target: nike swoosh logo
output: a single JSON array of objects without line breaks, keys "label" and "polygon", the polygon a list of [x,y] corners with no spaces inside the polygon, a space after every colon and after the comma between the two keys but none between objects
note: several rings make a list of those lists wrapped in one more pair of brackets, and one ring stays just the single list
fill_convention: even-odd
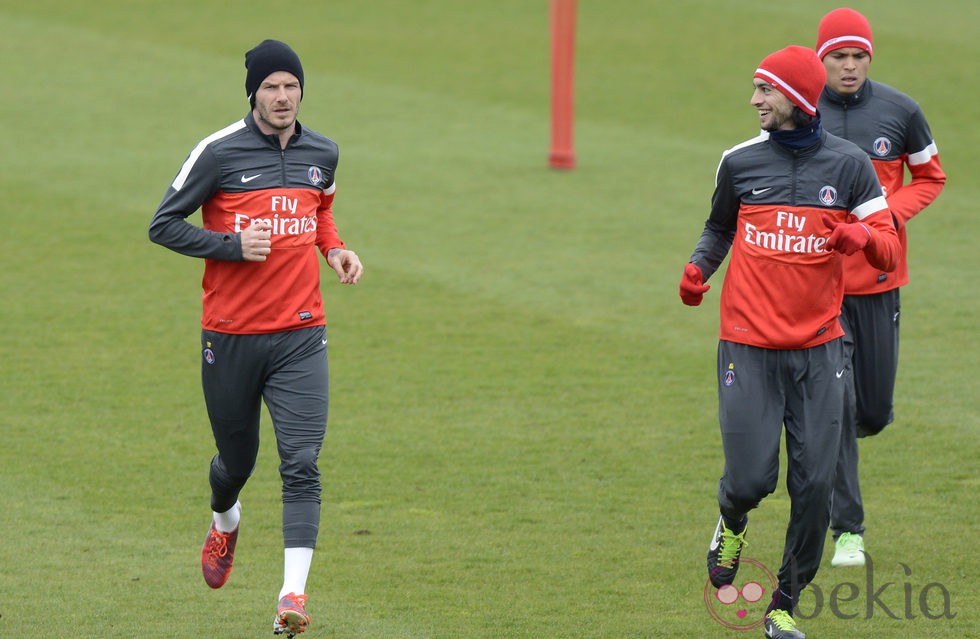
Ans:
[{"label": "nike swoosh logo", "polygon": [[323,345],[326,345],[327,344],[327,340],[326,339],[322,339],[321,341]]},{"label": "nike swoosh logo", "polygon": [[751,192],[754,195],[758,195],[766,192],[772,189],[774,187],[768,187],[764,188],[753,188]]},{"label": "nike swoosh logo", "polygon": [[263,174],[258,174],[251,176],[246,177],[243,173],[241,178],[241,182],[243,183],[247,183],[261,176]]},{"label": "nike swoosh logo", "polygon": [[836,372],[836,378],[841,378],[844,373],[844,369],[840,371]]},{"label": "nike swoosh logo", "polygon": [[709,551],[717,550],[720,545],[722,520],[719,518],[717,526],[711,542],[709,546]]}]

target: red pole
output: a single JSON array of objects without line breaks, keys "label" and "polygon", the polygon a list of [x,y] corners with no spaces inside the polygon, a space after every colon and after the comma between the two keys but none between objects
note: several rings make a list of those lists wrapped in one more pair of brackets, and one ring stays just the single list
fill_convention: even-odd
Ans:
[{"label": "red pole", "polygon": [[572,169],[576,164],[573,143],[574,109],[574,44],[577,0],[549,0],[552,54],[551,148],[549,158],[551,168]]}]

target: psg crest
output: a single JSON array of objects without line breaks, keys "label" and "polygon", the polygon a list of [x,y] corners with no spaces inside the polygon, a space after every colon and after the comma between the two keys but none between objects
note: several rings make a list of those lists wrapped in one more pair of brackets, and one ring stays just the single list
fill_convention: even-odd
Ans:
[{"label": "psg crest", "polygon": [[723,377],[723,382],[724,386],[729,387],[733,385],[735,381],[734,363],[729,363],[728,369],[724,372]]},{"label": "psg crest", "polygon": [[879,137],[873,141],[873,150],[876,155],[880,157],[887,156],[891,151],[892,145],[889,139],[885,137]]},{"label": "psg crest", "polygon": [[320,186],[323,180],[322,173],[318,167],[314,166],[310,166],[308,170],[308,178],[311,184],[315,186]]},{"label": "psg crest", "polygon": [[832,186],[826,185],[819,190],[819,199],[822,204],[829,206],[834,204],[837,200],[837,190]]}]

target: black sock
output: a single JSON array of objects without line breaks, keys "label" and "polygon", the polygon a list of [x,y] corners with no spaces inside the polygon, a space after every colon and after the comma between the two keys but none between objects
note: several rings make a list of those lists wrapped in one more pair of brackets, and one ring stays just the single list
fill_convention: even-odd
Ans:
[{"label": "black sock", "polygon": [[731,532],[737,535],[744,531],[747,524],[747,515],[743,515],[740,519],[734,519],[726,515],[722,514],[723,523]]},{"label": "black sock", "polygon": [[785,592],[782,588],[778,588],[774,593],[770,604],[766,612],[767,614],[772,611],[778,609],[783,610],[792,616],[795,605],[795,601],[793,597]]}]

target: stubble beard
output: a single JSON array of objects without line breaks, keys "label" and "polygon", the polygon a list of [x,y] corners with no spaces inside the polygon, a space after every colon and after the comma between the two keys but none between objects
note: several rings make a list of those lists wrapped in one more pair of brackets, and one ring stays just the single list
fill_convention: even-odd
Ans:
[{"label": "stubble beard", "polygon": [[257,115],[262,123],[275,130],[281,132],[289,129],[295,122],[295,116],[290,118],[281,124],[271,119],[272,107],[267,110],[257,109]]},{"label": "stubble beard", "polygon": [[791,120],[791,115],[782,117],[773,110],[770,115],[770,123],[761,129],[767,132],[774,132],[782,129],[783,125],[787,122]]}]

